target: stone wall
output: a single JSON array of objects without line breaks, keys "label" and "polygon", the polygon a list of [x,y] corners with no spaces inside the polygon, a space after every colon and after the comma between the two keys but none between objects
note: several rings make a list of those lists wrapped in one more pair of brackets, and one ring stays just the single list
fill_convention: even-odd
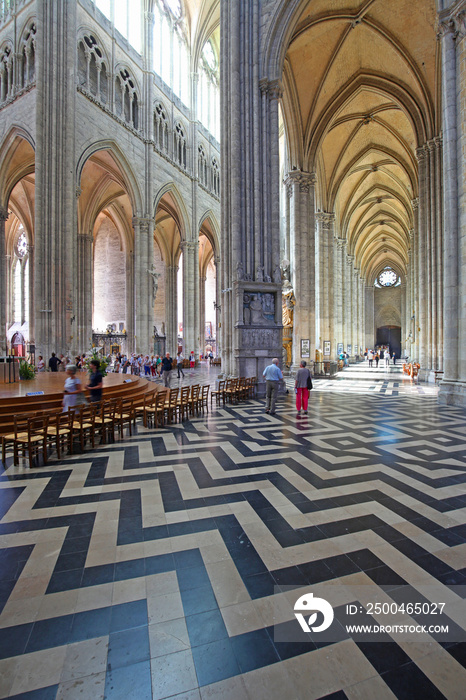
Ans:
[{"label": "stone wall", "polygon": [[121,240],[118,232],[110,219],[105,218],[99,228],[95,238],[94,251],[94,291],[93,314],[93,329],[105,331],[109,323],[124,322],[126,328],[126,258],[125,253],[121,246]]},{"label": "stone wall", "polygon": [[384,289],[375,288],[374,293],[374,314],[376,329],[385,326],[401,326],[401,286]]}]

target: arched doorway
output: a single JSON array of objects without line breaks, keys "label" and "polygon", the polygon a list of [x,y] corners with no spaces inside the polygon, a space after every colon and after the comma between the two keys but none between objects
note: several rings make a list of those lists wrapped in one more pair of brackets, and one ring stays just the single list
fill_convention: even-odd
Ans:
[{"label": "arched doorway", "polygon": [[134,306],[135,262],[133,255],[135,249],[134,220],[133,214],[135,202],[133,189],[129,181],[135,180],[130,170],[123,169],[113,150],[103,149],[92,153],[82,167],[80,193],[78,204],[78,257],[79,263],[77,311],[75,315],[75,330],[72,334],[73,347],[77,352],[86,350],[93,344],[103,346],[106,330],[111,330],[113,348],[128,354],[133,349],[135,332]]},{"label": "arched doorway", "polygon": [[26,353],[26,349],[25,340],[21,333],[17,332],[13,336],[11,340],[11,346],[12,354],[19,357],[25,357]]}]

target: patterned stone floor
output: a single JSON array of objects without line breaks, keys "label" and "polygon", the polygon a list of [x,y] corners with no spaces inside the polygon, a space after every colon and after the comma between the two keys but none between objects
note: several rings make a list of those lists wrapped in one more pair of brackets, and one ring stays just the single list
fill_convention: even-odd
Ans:
[{"label": "patterned stone floor", "polygon": [[[466,699],[466,645],[460,633],[452,642],[428,634],[425,641],[399,641],[388,635],[366,642],[347,632],[339,622],[344,604],[351,601],[351,586],[363,585],[384,599],[397,600],[396,592],[408,585],[423,599],[448,600],[455,604],[449,621],[462,633],[466,628],[465,590],[466,582],[466,431],[464,410],[437,406],[434,393],[420,394],[397,374],[368,377],[391,391],[364,391],[365,375],[354,376],[346,380],[316,380],[307,417],[296,417],[292,392],[279,398],[276,416],[266,415],[260,399],[219,408],[184,423],[154,431],[141,428],[131,438],[31,470],[8,462],[0,477],[0,696],[33,700],[229,699],[364,700]],[[327,639],[314,632],[281,642],[276,629],[296,624],[292,602],[308,591],[332,602],[339,632]],[[184,381],[215,381],[214,370],[198,370]],[[348,393],[347,387],[358,380],[361,385]],[[350,587],[346,599],[340,584]]]}]

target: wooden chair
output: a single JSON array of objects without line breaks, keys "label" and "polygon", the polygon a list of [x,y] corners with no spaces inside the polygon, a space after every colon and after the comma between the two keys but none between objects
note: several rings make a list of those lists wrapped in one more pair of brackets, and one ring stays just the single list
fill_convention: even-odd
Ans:
[{"label": "wooden chair", "polygon": [[48,415],[36,415],[29,418],[25,421],[23,416],[15,416],[15,425],[14,454],[13,464],[18,465],[18,451],[22,450],[24,454],[27,450],[29,466],[31,468],[34,457],[38,458],[40,454],[40,449],[42,448],[44,464],[47,464],[47,430],[49,418]]},{"label": "wooden chair", "polygon": [[246,377],[242,377],[238,380],[237,387],[237,399],[238,401],[247,400],[248,396],[248,380]]},{"label": "wooden chair", "polygon": [[147,428],[149,423],[152,423],[153,427],[157,427],[164,424],[164,414],[166,397],[168,392],[165,390],[156,391],[156,392],[151,402],[146,402],[144,418],[144,424]]},{"label": "wooden chair", "polygon": [[167,418],[167,422],[171,422],[174,420],[176,423],[177,409],[177,404],[178,398],[179,388],[175,388],[169,390],[165,400],[164,409]]},{"label": "wooden chair", "polygon": [[236,403],[238,395],[238,379],[231,379],[226,381],[225,394],[226,399],[228,399],[230,403]]},{"label": "wooden chair", "polygon": [[189,399],[189,410],[191,415],[194,415],[195,410],[197,416],[199,411],[199,406],[198,406],[200,390],[200,385],[191,385],[191,391]]},{"label": "wooden chair", "polygon": [[101,436],[101,440],[103,444],[107,444],[107,437],[111,437],[114,442],[115,425],[116,399],[109,399],[98,403],[92,404],[92,408],[94,412],[94,418],[95,432]]},{"label": "wooden chair", "polygon": [[[27,434],[28,419],[33,417],[36,415],[36,411],[13,416],[13,431],[9,433],[2,435],[2,462],[6,467],[6,452],[9,445],[14,449],[14,445],[16,436],[15,427],[16,423],[18,423],[18,430],[21,432],[17,433],[23,436],[24,438]],[[19,428],[21,419],[23,421],[22,428]]]},{"label": "wooden chair", "polygon": [[209,410],[208,407],[208,401],[210,389],[210,385],[203,385],[201,389],[200,396],[199,395],[198,405],[200,411],[201,409],[204,413],[204,409]]},{"label": "wooden chair", "polygon": [[217,406],[220,402],[221,399],[224,405],[225,401],[225,384],[226,384],[225,380],[219,380],[217,389],[213,389],[210,393],[211,408],[214,397],[216,401]]},{"label": "wooden chair", "polygon": [[73,422],[73,437],[77,435],[80,441],[81,451],[84,451],[84,445],[87,438],[89,438],[93,449],[95,445],[94,435],[95,431],[94,409],[90,406],[83,406],[78,414],[75,414]]},{"label": "wooden chair", "polygon": [[153,405],[155,399],[155,395],[157,392],[157,388],[155,388],[149,392],[145,393],[137,402],[134,407],[136,421],[140,417],[142,417],[144,427],[146,427],[146,408]]},{"label": "wooden chair", "polygon": [[115,423],[118,427],[118,431],[121,438],[123,438],[124,428],[126,423],[128,426],[130,437],[132,434],[132,425],[134,421],[134,399],[125,398],[127,399],[119,398],[117,402],[115,413]]},{"label": "wooden chair", "polygon": [[49,421],[47,431],[48,442],[54,444],[57,452],[57,457],[59,461],[61,458],[61,448],[68,442],[68,450],[70,454],[73,454],[73,423],[76,415],[71,407],[67,412],[59,411],[55,411],[49,414]]},{"label": "wooden chair", "polygon": [[189,417],[189,407],[190,387],[186,386],[181,388],[180,394],[177,400],[177,404],[176,408],[178,416],[180,421],[184,420],[184,416]]}]

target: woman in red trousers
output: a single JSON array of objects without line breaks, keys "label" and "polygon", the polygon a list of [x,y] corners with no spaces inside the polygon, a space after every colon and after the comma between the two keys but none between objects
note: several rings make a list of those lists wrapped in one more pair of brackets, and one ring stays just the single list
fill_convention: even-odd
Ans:
[{"label": "woman in red trousers", "polygon": [[299,416],[301,413],[301,405],[304,411],[304,414],[307,414],[308,410],[309,389],[312,388],[312,380],[310,371],[306,366],[306,361],[302,360],[300,364],[300,369],[297,371],[295,379],[296,399],[296,409]]}]

